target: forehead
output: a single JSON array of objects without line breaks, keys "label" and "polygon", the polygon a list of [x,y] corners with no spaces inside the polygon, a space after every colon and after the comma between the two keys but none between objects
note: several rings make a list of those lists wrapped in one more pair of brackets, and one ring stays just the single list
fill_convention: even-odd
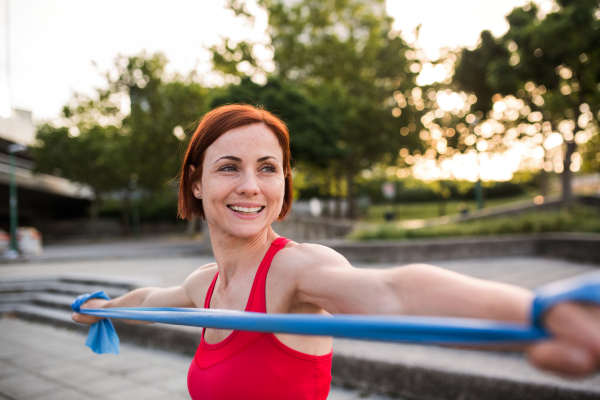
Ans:
[{"label": "forehead", "polygon": [[275,156],[281,163],[283,152],[276,136],[264,123],[258,123],[233,129],[223,134],[212,144],[207,148],[205,158],[208,160],[221,157],[227,155],[235,156],[244,159],[244,154],[248,157],[253,157],[258,154],[258,157],[263,157],[268,155]]}]

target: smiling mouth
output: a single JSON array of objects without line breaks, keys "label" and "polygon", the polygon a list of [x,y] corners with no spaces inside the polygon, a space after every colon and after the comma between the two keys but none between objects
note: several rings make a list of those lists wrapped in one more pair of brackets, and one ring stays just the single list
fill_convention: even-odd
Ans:
[{"label": "smiling mouth", "polygon": [[256,214],[260,212],[265,208],[264,206],[258,207],[250,207],[250,208],[228,205],[227,207],[234,211],[244,215],[252,215]]}]

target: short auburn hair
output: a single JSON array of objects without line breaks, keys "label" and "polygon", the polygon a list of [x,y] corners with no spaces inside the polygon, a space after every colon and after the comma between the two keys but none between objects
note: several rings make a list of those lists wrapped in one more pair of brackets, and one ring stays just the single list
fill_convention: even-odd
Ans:
[{"label": "short auburn hair", "polygon": [[[262,123],[268,127],[277,138],[282,150],[283,156],[282,164],[285,181],[285,189],[282,208],[278,217],[277,221],[281,221],[290,211],[293,198],[293,189],[290,162],[291,158],[289,132],[284,122],[273,114],[261,108],[246,104],[231,104],[221,106],[205,114],[192,137],[183,160],[180,172],[180,181],[178,197],[178,217],[189,220],[194,216],[205,218],[202,201],[194,196],[192,190],[192,183],[202,178],[202,167],[206,150],[211,145],[223,134],[233,129],[257,123]],[[195,172],[191,173],[189,165],[195,166]]]}]

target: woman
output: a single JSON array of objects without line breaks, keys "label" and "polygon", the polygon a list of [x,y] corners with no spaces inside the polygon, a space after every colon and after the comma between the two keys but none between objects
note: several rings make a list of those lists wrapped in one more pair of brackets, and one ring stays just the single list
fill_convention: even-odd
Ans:
[{"label": "woman", "polygon": [[[204,265],[191,274],[181,286],[168,288],[142,288],[110,301],[93,299],[84,304],[84,308],[117,307],[200,307],[273,313],[311,313],[394,314],[469,317],[527,323],[533,296],[528,290],[509,285],[479,280],[427,265],[411,265],[383,270],[354,269],[345,258],[331,249],[316,244],[299,244],[278,236],[270,226],[274,221],[283,219],[290,210],[292,199],[292,183],[288,132],[283,122],[268,112],[248,105],[229,105],[215,109],[205,116],[192,138],[182,167],[179,197],[179,215],[183,218],[204,217],[208,224],[216,263]],[[188,388],[193,399],[327,399],[331,375],[331,338],[205,329],[188,374]],[[544,324],[555,335],[553,340],[525,347],[531,361],[539,367],[564,374],[579,376],[596,371],[600,357],[600,308],[585,304],[562,303],[545,313]],[[99,318],[74,313],[73,320],[84,323],[95,323]]]}]

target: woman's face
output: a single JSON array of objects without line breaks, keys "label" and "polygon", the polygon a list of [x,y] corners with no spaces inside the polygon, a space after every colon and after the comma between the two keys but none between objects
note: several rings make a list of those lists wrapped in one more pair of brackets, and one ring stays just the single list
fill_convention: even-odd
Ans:
[{"label": "woman's face", "polygon": [[191,185],[195,196],[201,195],[204,211],[207,221],[229,234],[238,237],[249,238],[259,233],[276,220],[281,211],[285,189],[285,182],[283,170],[283,152],[275,135],[265,124],[257,123],[228,131],[206,149],[201,180]]}]

